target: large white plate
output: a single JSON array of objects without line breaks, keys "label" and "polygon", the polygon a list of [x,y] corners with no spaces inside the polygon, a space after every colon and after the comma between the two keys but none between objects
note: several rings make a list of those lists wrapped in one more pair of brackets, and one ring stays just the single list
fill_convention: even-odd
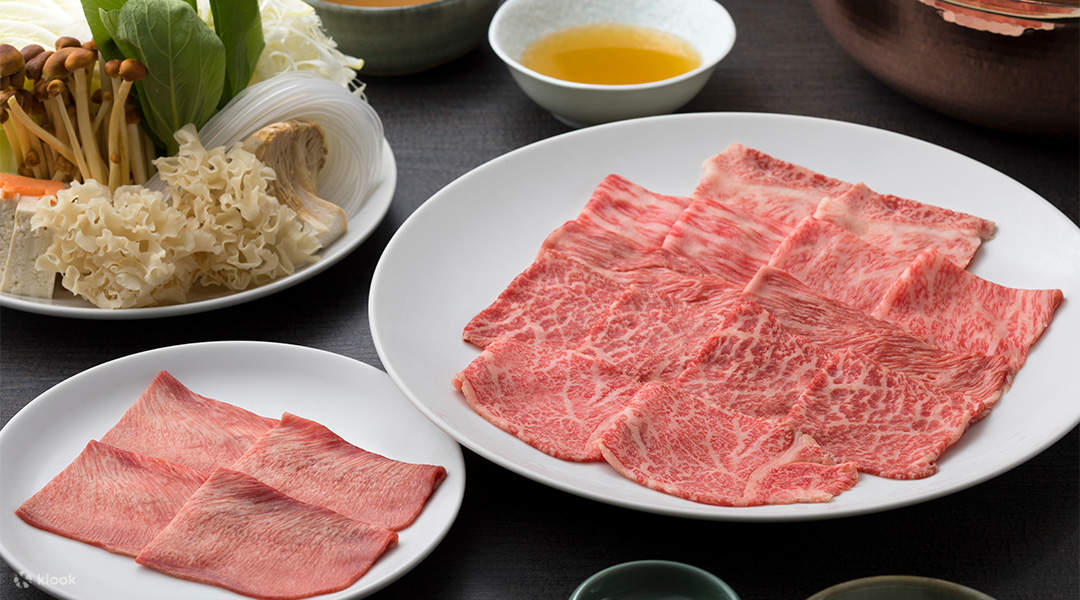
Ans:
[{"label": "large white plate", "polygon": [[236,600],[243,597],[220,588],[170,577],[136,564],[134,560],[31,527],[16,517],[13,511],[75,458],[90,439],[97,439],[114,424],[160,370],[167,370],[196,392],[234,404],[266,416],[277,416],[286,411],[320,422],[354,444],[398,460],[443,465],[448,474],[417,520],[399,533],[399,544],[378,560],[358,582],[343,591],[318,597],[325,600],[362,597],[381,589],[417,565],[440,542],[457,515],[464,492],[465,474],[460,447],[413,408],[384,373],[366,364],[326,351],[283,344],[232,341],[191,344],[154,350],[111,361],[74,376],[48,390],[21,410],[0,432],[0,553],[22,577],[58,597],[72,599]]},{"label": "large white plate", "polygon": [[[1049,203],[1007,176],[952,151],[896,133],[835,121],[785,115],[716,113],[664,116],[609,124],[547,139],[492,160],[445,187],[410,217],[388,245],[375,271],[369,303],[371,329],[381,360],[394,381],[423,412],[464,445],[504,467],[551,486],[594,499],[626,507],[688,517],[740,520],[812,519],[866,513],[927,500],[971,486],[1019,464],[1058,440],[1080,420],[1080,403],[1076,402],[1076,345],[1080,329],[1080,231]],[[531,262],[547,232],[576,216],[601,178],[614,171],[660,193],[688,195],[700,177],[702,161],[736,141],[847,181],[864,181],[873,188],[993,219],[1001,228],[996,238],[985,245],[972,268],[978,275],[1009,286],[1063,289],[1067,300],[1006,396],[987,418],[974,426],[941,461],[938,475],[906,483],[863,476],[857,486],[828,503],[742,508],[711,507],[664,495],[623,478],[605,464],[576,464],[549,457],[486,422],[469,408],[449,380],[479,353],[461,340],[462,327]]]},{"label": "large white plate", "polygon": [[320,260],[297,270],[292,274],[262,286],[234,293],[223,290],[194,290],[189,301],[183,304],[127,309],[101,309],[74,295],[58,285],[53,299],[37,299],[0,293],[0,306],[31,312],[66,317],[90,319],[144,319],[198,313],[251,301],[281,291],[304,281],[332,266],[350,253],[372,233],[388,211],[396,186],[397,175],[395,158],[388,143],[384,138],[382,160],[378,183],[355,214],[349,215],[347,232],[321,252]]}]

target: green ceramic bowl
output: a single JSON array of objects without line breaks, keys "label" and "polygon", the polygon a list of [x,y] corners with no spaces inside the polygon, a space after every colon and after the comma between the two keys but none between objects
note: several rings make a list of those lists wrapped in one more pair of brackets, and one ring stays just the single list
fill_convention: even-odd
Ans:
[{"label": "green ceramic bowl", "polygon": [[378,8],[360,7],[335,3],[324,0],[304,0],[316,10],[326,30],[337,43],[341,51],[365,60],[361,75],[398,75],[422,71],[460,57],[478,45],[485,37],[489,22],[500,0],[441,0],[407,7]]},{"label": "green ceramic bowl", "polygon": [[808,600],[994,600],[992,597],[965,586],[944,580],[925,577],[892,575],[871,577],[849,581],[831,587],[811,596]]},{"label": "green ceramic bowl", "polygon": [[739,600],[738,596],[725,582],[708,572],[683,563],[655,560],[645,560],[616,565],[603,570],[586,579],[570,596],[570,600]]}]

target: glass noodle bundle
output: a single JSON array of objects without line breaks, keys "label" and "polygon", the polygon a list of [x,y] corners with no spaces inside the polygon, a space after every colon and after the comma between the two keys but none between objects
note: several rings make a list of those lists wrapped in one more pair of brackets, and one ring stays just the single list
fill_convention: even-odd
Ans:
[{"label": "glass noodle bundle", "polygon": [[[377,113],[364,99],[332,81],[305,72],[288,72],[249,86],[238,94],[203,126],[198,134],[203,146],[208,149],[240,142],[267,125],[293,119],[308,119],[320,124],[326,139],[327,153],[325,165],[318,175],[318,196],[339,205],[349,217],[355,215],[377,183],[382,161],[383,127]],[[156,175],[146,185],[159,190],[165,187]]]}]

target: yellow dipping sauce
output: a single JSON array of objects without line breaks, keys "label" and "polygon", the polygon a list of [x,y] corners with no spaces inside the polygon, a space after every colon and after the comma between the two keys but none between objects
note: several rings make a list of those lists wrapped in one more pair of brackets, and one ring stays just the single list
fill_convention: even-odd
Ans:
[{"label": "yellow dipping sauce", "polygon": [[594,24],[568,28],[545,35],[528,46],[522,55],[521,64],[532,70],[551,77],[579,83],[616,85],[645,83],[671,78],[697,68],[702,63],[699,54],[688,42],[672,34],[649,27],[620,24]]}]

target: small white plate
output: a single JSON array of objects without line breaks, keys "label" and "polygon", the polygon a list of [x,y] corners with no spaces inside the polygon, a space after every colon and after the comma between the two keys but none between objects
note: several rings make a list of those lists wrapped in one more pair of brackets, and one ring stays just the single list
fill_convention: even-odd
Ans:
[{"label": "small white plate", "polygon": [[72,461],[90,439],[99,439],[121,416],[160,370],[167,370],[194,391],[274,418],[286,411],[320,422],[353,444],[394,459],[445,466],[448,474],[413,525],[399,532],[399,544],[378,560],[359,581],[345,590],[323,596],[326,600],[362,597],[379,590],[413,568],[434,549],[454,522],[464,493],[465,473],[460,447],[413,408],[382,371],[352,359],[316,349],[275,343],[232,341],[173,346],[124,357],[90,369],[61,382],[28,404],[0,430],[0,554],[21,577],[55,596],[72,600],[123,599],[187,600],[191,598],[233,600],[243,597],[214,586],[174,578],[136,564],[132,558],[115,554],[32,527],[14,515],[15,509]]},{"label": "small white plate", "polygon": [[0,293],[0,306],[31,312],[56,316],[87,319],[118,320],[155,318],[198,313],[226,307],[258,299],[291,287],[308,279],[337,263],[351,252],[371,234],[387,213],[396,187],[397,174],[395,158],[388,142],[384,138],[382,160],[378,183],[356,213],[349,216],[347,230],[343,236],[321,251],[319,260],[296,271],[292,274],[262,286],[238,292],[215,289],[193,290],[190,301],[182,304],[128,309],[101,309],[57,285],[54,299],[37,299]]},{"label": "small white plate", "polygon": [[[370,329],[384,367],[407,396],[434,421],[464,445],[500,465],[553,487],[616,505],[685,517],[739,520],[785,520],[827,518],[872,512],[928,500],[969,487],[1018,465],[1059,439],[1080,421],[1074,376],[1080,327],[1080,229],[1034,192],[999,172],[945,148],[899,134],[837,121],[776,114],[713,113],[664,116],[610,124],[556,136],[504,155],[459,178],[432,197],[404,223],[387,246],[374,273],[369,300]],[[972,271],[992,281],[1015,287],[1062,288],[1067,299],[1010,390],[987,418],[973,426],[940,462],[939,474],[916,481],[895,481],[864,475],[856,486],[828,503],[734,508],[698,504],[654,491],[622,477],[604,463],[580,464],[554,459],[495,427],[473,412],[450,384],[451,376],[465,367],[480,351],[460,341],[464,325],[499,294],[533,259],[545,236],[564,221],[575,218],[602,177],[615,172],[661,194],[689,195],[701,176],[701,162],[736,141],[835,177],[867,183],[872,188],[992,219],[1000,232],[980,250]]]}]

